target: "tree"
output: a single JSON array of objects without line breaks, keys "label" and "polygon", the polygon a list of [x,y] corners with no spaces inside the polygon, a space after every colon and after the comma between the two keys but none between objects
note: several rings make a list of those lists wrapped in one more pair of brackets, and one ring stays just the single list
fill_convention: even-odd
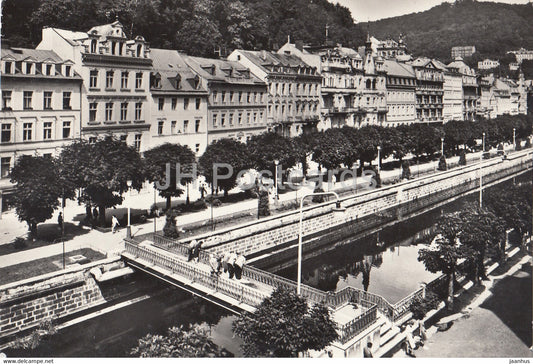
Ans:
[{"label": "tree", "polygon": [[37,231],[37,224],[43,222],[52,217],[54,210],[59,207],[59,199],[62,195],[62,188],[59,182],[57,165],[53,159],[49,157],[22,155],[17,160],[11,172],[11,182],[15,184],[15,190],[12,199],[18,217],[20,221],[25,221],[28,225],[29,230],[34,238]]},{"label": "tree", "polygon": [[[144,167],[145,173],[149,181],[153,183],[158,182],[165,187],[167,177],[170,183],[168,188],[159,190],[160,197],[166,198],[166,209],[171,209],[171,198],[181,196],[184,190],[177,185],[181,183],[188,183],[193,180],[190,177],[182,178],[178,182],[176,179],[176,164],[180,164],[180,174],[191,174],[193,163],[195,163],[195,155],[189,147],[176,144],[166,143],[144,152]],[[170,165],[169,172],[170,176],[167,176],[166,164]]]},{"label": "tree", "polygon": [[[105,224],[105,209],[121,204],[123,199],[122,194],[129,189],[127,181],[132,180],[132,188],[140,190],[145,179],[143,173],[142,162],[139,154],[132,146],[111,137],[107,137],[92,144],[84,141],[77,141],[65,147],[60,156],[60,160],[63,165],[63,170],[65,174],[65,178],[78,188],[84,189],[80,200],[98,206],[100,223]],[[76,166],[70,170],[68,166]]]},{"label": "tree", "polygon": [[[216,186],[213,181],[215,169],[218,176],[224,176],[231,172],[230,176],[216,181],[217,189],[222,188],[226,196],[230,190],[236,186],[236,179],[239,172],[250,168],[250,156],[245,144],[228,138],[224,138],[216,141],[209,145],[199,160],[199,167],[200,171],[205,177],[207,182],[211,184],[213,194]],[[234,171],[229,171],[227,167],[217,166],[217,164],[229,164]]]},{"label": "tree", "polygon": [[247,145],[254,168],[259,171],[268,170],[272,172],[272,176],[274,176],[275,168],[274,160],[278,160],[280,165],[285,169],[293,167],[301,156],[292,139],[271,132],[253,136],[248,142]]},{"label": "tree", "polygon": [[426,270],[434,273],[441,272],[447,275],[448,281],[448,294],[447,305],[449,310],[453,310],[453,305],[454,283],[458,260],[462,258],[461,244],[459,240],[459,236],[462,226],[462,222],[458,213],[444,214],[437,223],[436,234],[433,238],[430,246],[419,250],[418,255],[418,260],[424,263]]},{"label": "tree", "polygon": [[176,216],[175,212],[171,209],[169,209],[166,214],[166,219],[165,224],[163,230],[164,236],[169,238],[176,239],[179,237],[179,233],[177,229],[176,222]]},{"label": "tree", "polygon": [[225,357],[232,356],[229,352],[219,347],[209,338],[207,330],[198,324],[195,324],[187,328],[182,325],[169,328],[166,335],[159,335],[149,334],[139,339],[136,347],[132,348],[130,354],[144,358],[165,357],[198,358],[199,357]]},{"label": "tree", "polygon": [[298,353],[310,350],[321,350],[338,338],[335,322],[331,318],[328,308],[321,304],[317,304],[310,308],[305,298],[297,295],[294,291],[278,288],[258,306],[254,313],[247,313],[238,317],[233,323],[233,331],[245,341],[242,347],[245,357],[297,357]]},{"label": "tree", "polygon": [[339,168],[344,164],[349,168],[356,160],[352,151],[351,145],[343,133],[340,129],[329,129],[324,132],[317,134],[314,147],[313,148],[313,161],[317,162],[322,167],[324,167],[330,171]]}]

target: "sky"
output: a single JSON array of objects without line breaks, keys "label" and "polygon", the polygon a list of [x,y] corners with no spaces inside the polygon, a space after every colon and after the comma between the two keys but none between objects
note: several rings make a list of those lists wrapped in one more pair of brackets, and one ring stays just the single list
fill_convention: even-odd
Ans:
[{"label": "sky", "polygon": [[[424,11],[429,9],[444,2],[444,0],[328,0],[333,3],[338,3],[350,9],[352,16],[356,22],[363,22],[376,20],[384,18],[392,17],[410,13]],[[525,4],[529,2],[529,0],[499,0],[496,2]],[[451,0],[447,0],[447,2],[454,2]]]}]

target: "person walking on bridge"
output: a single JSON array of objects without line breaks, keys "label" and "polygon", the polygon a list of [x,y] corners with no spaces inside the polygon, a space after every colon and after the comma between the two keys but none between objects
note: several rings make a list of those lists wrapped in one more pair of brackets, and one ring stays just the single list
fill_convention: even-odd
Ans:
[{"label": "person walking on bridge", "polygon": [[189,243],[188,248],[188,260],[186,261],[190,262],[193,259],[194,253],[195,248],[198,243],[197,240],[194,239]]},{"label": "person walking on bridge", "polygon": [[228,263],[227,262],[228,267],[229,277],[230,279],[233,278],[235,270],[235,262],[237,258],[237,254],[236,256],[235,252],[231,252],[229,256]]},{"label": "person walking on bridge", "polygon": [[235,272],[235,276],[237,280],[240,280],[242,275],[243,265],[245,264],[246,260],[246,258],[241,254],[239,254],[236,259],[235,262],[234,266]]}]

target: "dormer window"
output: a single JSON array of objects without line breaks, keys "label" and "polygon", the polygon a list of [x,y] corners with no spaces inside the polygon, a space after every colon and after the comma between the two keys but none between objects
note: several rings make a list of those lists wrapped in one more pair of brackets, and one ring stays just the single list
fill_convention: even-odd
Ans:
[{"label": "dormer window", "polygon": [[122,55],[123,55],[123,53],[124,43],[120,42],[119,45],[119,53],[117,54]]},{"label": "dormer window", "polygon": [[45,75],[49,75],[48,76],[52,75],[53,66],[50,64],[46,64],[44,69],[45,71]]},{"label": "dormer window", "polygon": [[33,68],[33,64],[29,62],[26,63],[25,72],[27,74],[32,74]]},{"label": "dormer window", "polygon": [[115,55],[116,51],[116,42],[111,42],[111,54],[114,55]]},{"label": "dormer window", "polygon": [[194,85],[195,89],[199,89],[200,85],[200,79],[198,75],[196,75],[194,79]]},{"label": "dormer window", "polygon": [[91,39],[91,47],[90,52],[92,53],[96,53],[97,45],[97,41],[93,39],[92,41]]},{"label": "dormer window", "polygon": [[66,77],[70,77],[71,75],[71,66],[67,65],[66,67],[65,65],[65,70],[64,74]]},{"label": "dormer window", "polygon": [[141,57],[143,49],[142,44],[138,44],[137,47],[137,53],[136,55],[137,57]]},{"label": "dormer window", "polygon": [[11,62],[5,62],[5,73],[7,74],[11,74],[13,69],[13,63]]}]

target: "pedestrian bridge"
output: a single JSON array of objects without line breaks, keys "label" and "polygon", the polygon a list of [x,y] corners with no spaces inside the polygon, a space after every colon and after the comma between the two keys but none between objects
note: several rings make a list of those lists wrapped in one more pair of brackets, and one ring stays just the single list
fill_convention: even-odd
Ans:
[{"label": "pedestrian bridge", "polygon": [[[231,279],[224,272],[219,276],[212,275],[207,253],[201,251],[199,262],[187,262],[188,251],[186,246],[175,241],[158,235],[153,235],[151,240],[140,242],[129,239],[125,239],[125,251],[121,254],[130,266],[154,276],[170,284],[177,286],[214,303],[222,306],[235,313],[251,312],[278,287],[296,291],[296,283],[290,280],[251,266],[244,265],[241,280]],[[425,294],[425,286],[395,304],[390,304],[385,298],[354,287],[346,287],[336,292],[325,292],[303,284],[300,293],[312,304],[321,303],[329,307],[338,326],[339,342],[344,345],[380,320],[392,324],[400,322],[410,313],[409,306],[413,299]],[[443,283],[441,278],[430,284]]]}]

